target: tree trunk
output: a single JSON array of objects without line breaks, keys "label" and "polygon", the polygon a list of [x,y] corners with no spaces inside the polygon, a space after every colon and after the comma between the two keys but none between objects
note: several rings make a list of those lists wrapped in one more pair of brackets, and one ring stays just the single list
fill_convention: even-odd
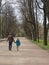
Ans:
[{"label": "tree trunk", "polygon": [[38,23],[37,12],[37,0],[36,0],[35,4],[36,8],[36,24],[37,30],[36,28],[37,32],[36,30],[37,34],[37,40],[39,44],[39,34]]},{"label": "tree trunk", "polygon": [[31,20],[30,21],[34,23],[32,24],[34,27],[35,28],[31,27],[33,28],[33,33],[32,31],[33,35],[33,40],[36,41],[37,39],[37,37],[36,26],[34,14],[34,9],[33,4],[33,0],[28,0],[29,9],[30,15]]},{"label": "tree trunk", "polygon": [[44,4],[44,45],[47,45],[47,33],[46,22],[46,9]]}]

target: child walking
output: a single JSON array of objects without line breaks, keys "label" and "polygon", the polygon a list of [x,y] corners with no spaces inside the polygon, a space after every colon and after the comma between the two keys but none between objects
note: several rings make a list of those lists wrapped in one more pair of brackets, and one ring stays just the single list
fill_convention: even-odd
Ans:
[{"label": "child walking", "polygon": [[20,41],[18,38],[15,43],[16,43],[17,49],[17,51],[19,51]]}]

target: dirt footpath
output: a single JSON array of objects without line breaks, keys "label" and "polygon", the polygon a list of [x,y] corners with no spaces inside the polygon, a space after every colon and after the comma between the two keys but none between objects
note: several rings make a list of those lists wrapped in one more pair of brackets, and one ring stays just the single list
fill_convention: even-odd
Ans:
[{"label": "dirt footpath", "polygon": [[[23,37],[19,37],[19,38],[21,42],[21,46],[19,47],[19,51],[17,52],[16,46],[14,42],[13,44],[12,51],[9,51],[8,48],[8,42],[6,41],[0,42],[0,65],[49,65],[49,53],[46,51],[42,49],[28,40],[27,39]],[[16,38],[15,37],[15,39],[16,39]]]}]

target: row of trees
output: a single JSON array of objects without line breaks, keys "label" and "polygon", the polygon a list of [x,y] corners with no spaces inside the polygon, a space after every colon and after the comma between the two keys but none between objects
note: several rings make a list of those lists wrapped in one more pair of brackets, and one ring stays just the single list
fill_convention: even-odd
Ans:
[{"label": "row of trees", "polygon": [[[49,20],[49,0],[41,0],[42,4],[43,2],[43,7],[41,8],[39,4],[41,3],[37,1],[39,0],[21,0],[20,2],[22,6],[21,5],[21,10],[23,21],[23,23],[24,27],[23,25],[26,36],[32,39],[34,39],[35,42],[38,38],[38,43],[39,41],[39,28],[38,17],[37,13],[38,15],[37,9],[38,11],[38,8],[42,10],[43,10],[44,14],[43,12],[44,16],[43,18],[44,18],[43,24],[44,30],[44,45],[47,45],[47,37],[48,33],[47,22],[47,17]],[[35,13],[34,11],[35,8]],[[35,7],[34,8],[34,6],[35,6]]]},{"label": "row of trees", "polygon": [[14,14],[14,9],[12,7],[12,5],[11,5],[7,2],[2,8],[0,11],[3,11],[1,12],[0,13],[0,36],[5,37],[7,37],[8,34],[11,33],[15,35],[16,35],[17,29],[17,20],[15,15]]},{"label": "row of trees", "polygon": [[37,36],[36,33],[36,25],[35,21],[34,12],[33,1],[31,0],[32,1],[28,0],[25,0],[20,2],[22,6],[21,7],[21,11],[23,19],[23,25],[26,36],[28,36],[31,40],[33,38],[35,41]]},{"label": "row of trees", "polygon": [[48,33],[47,22],[47,17],[49,20],[49,3],[48,5],[49,1],[49,0],[40,0],[42,1],[44,5],[43,5],[44,17],[44,23],[43,21],[44,29],[44,44],[47,45],[47,37]]}]

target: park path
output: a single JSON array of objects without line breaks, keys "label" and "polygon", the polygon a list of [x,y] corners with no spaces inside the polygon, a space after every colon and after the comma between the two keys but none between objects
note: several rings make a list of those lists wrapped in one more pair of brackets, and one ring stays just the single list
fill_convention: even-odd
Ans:
[{"label": "park path", "polygon": [[[8,49],[8,45],[7,41],[0,42],[0,65],[49,65],[49,53],[46,51],[42,49],[36,45],[32,43],[32,42],[27,39],[23,37],[19,37],[19,38],[21,42],[21,47],[20,45],[18,53],[15,45],[13,42],[13,46],[12,51],[9,51]],[[15,39],[16,39],[16,38],[15,37]]]}]

